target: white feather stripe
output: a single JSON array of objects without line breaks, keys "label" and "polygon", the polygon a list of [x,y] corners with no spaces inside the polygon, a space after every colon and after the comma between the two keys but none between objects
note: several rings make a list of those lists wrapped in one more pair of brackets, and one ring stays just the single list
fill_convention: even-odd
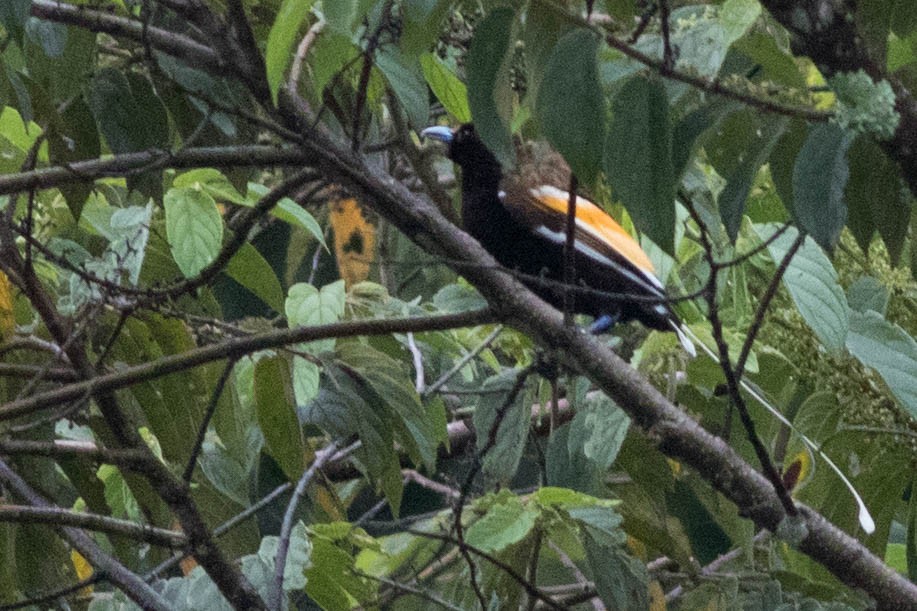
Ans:
[{"label": "white feather stripe", "polygon": [[[648,276],[640,271],[626,267],[577,240],[575,244],[576,250],[600,264],[613,268],[618,273],[642,287],[647,291],[664,299],[665,295],[660,282],[653,276]],[[535,233],[550,240],[554,243],[564,245],[567,238],[563,232],[555,232],[542,225],[534,229]]]}]

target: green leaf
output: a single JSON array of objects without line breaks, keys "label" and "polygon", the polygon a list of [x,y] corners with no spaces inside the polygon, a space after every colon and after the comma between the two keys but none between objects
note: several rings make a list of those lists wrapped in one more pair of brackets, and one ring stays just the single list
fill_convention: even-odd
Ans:
[{"label": "green leaf", "polygon": [[[346,297],[344,281],[338,280],[319,289],[307,283],[298,283],[290,287],[284,306],[284,312],[291,327],[302,326],[312,326],[337,322],[343,316]],[[303,348],[312,354],[319,354],[333,349],[335,342],[334,337],[304,344]]]},{"label": "green leaf", "polygon": [[466,58],[467,79],[470,110],[479,135],[486,146],[502,163],[509,164],[515,157],[509,130],[512,94],[507,76],[510,41],[515,17],[513,9],[506,7],[493,9],[477,27]]},{"label": "green leaf", "polygon": [[303,405],[313,400],[318,394],[320,378],[320,369],[316,364],[300,356],[294,356],[292,370],[294,394],[297,405]]},{"label": "green leaf", "polygon": [[[48,143],[49,161],[53,164],[61,165],[74,161],[98,158],[101,151],[100,138],[90,110],[82,97],[77,97],[69,104],[60,116],[59,120],[52,123],[48,131]],[[79,220],[84,205],[92,190],[92,183],[76,183],[72,185],[62,185],[60,189],[75,220]]]},{"label": "green leaf", "polygon": [[893,264],[898,264],[910,223],[902,221],[910,216],[910,201],[897,166],[870,137],[860,137],[855,140],[849,151],[850,177],[845,189],[845,201],[849,211],[847,223],[863,252],[867,253],[875,228],[880,232]]},{"label": "green leaf", "polygon": [[769,161],[770,173],[778,195],[787,211],[791,213],[794,209],[793,192],[793,180],[794,164],[797,159],[808,134],[808,126],[803,120],[793,119],[774,147]]},{"label": "green leaf", "polygon": [[402,54],[399,48],[388,44],[375,55],[375,64],[382,73],[406,113],[409,123],[418,131],[429,124],[429,108],[428,91],[422,68],[417,57]]},{"label": "green leaf", "polygon": [[761,4],[756,0],[726,0],[722,5],[719,11],[719,21],[724,31],[727,44],[731,44],[743,36],[748,29],[753,25],[761,13],[762,9]]},{"label": "green leaf", "polygon": [[436,418],[427,413],[410,381],[409,372],[399,362],[367,345],[356,342],[343,342],[338,349],[339,359],[360,376],[365,387],[371,390],[374,395],[372,403],[378,407],[385,406],[392,416],[388,420],[398,434],[399,440],[414,462],[422,461],[431,470],[435,469],[437,448],[440,442],[446,440],[445,418]]},{"label": "green leaf", "polygon": [[871,276],[861,276],[847,289],[847,298],[849,306],[853,311],[863,313],[870,309],[885,317],[886,311],[889,299],[889,293],[887,288],[877,279]]},{"label": "green leaf", "polygon": [[[119,154],[159,148],[164,149],[170,145],[169,119],[165,108],[149,81],[141,74],[130,72],[125,73],[113,68],[106,68],[99,71],[91,81],[87,97],[88,103],[102,134],[112,152]],[[162,196],[161,170],[152,170],[138,175],[128,175],[128,188],[140,190],[157,199]]]},{"label": "green leaf", "polygon": [[526,393],[520,391],[510,405],[505,405],[510,390],[515,383],[520,371],[514,369],[509,369],[485,380],[481,387],[484,392],[478,399],[473,419],[475,431],[479,431],[477,438],[477,449],[479,453],[488,443],[492,428],[497,420],[498,412],[502,407],[502,417],[495,432],[495,444],[482,458],[482,469],[486,476],[492,479],[504,482],[508,482],[516,472],[525,444],[529,427],[530,413],[524,400]]},{"label": "green leaf", "polygon": [[638,228],[669,254],[674,254],[675,199],[675,175],[672,163],[672,136],[668,113],[668,102],[663,84],[658,80],[637,76],[627,81],[616,96],[613,105],[613,118],[605,147],[605,171],[614,193],[624,204]]},{"label": "green leaf", "polygon": [[843,196],[849,173],[846,155],[850,142],[848,135],[837,124],[823,123],[812,128],[796,159],[793,172],[793,212],[801,228],[810,234],[817,243],[827,250],[832,250],[846,221],[847,211]]},{"label": "green leaf", "polygon": [[863,313],[850,311],[850,329],[846,339],[847,350],[863,364],[876,370],[902,405],[913,417],[917,417],[917,342],[903,329],[897,325],[885,320],[880,314],[870,310]]},{"label": "green leaf", "polygon": [[468,123],[471,119],[471,114],[468,104],[468,96],[466,87],[440,58],[431,53],[424,53],[420,58],[420,63],[427,83],[434,94],[446,110],[461,123]]},{"label": "green leaf", "polygon": [[272,98],[276,105],[279,87],[287,68],[291,62],[293,45],[296,41],[300,27],[307,16],[313,0],[283,0],[269,33],[265,53],[265,64],[268,82]]},{"label": "green leaf", "polygon": [[645,565],[637,559],[630,556],[619,546],[609,546],[589,533],[584,536],[586,555],[594,577],[596,589],[601,600],[609,609],[649,609],[648,578]]},{"label": "green leaf", "polygon": [[344,34],[350,34],[352,26],[358,15],[358,9],[360,9],[360,0],[323,0],[321,8],[324,16],[330,28]]},{"label": "green leaf", "polygon": [[[312,563],[306,574],[308,582],[304,591],[324,610],[348,610],[353,608],[355,601],[369,601],[378,588],[376,583],[358,574],[355,569],[359,568],[351,550],[357,548],[364,551],[375,542],[363,531],[348,523],[333,523],[331,524],[313,524],[310,528],[313,547],[311,557]],[[335,531],[345,529],[354,535],[343,538]]]},{"label": "green leaf", "polygon": [[237,282],[262,300],[276,312],[282,312],[284,308],[284,296],[281,284],[270,265],[256,248],[249,243],[245,243],[227,264],[226,273]]},{"label": "green leaf", "polygon": [[113,68],[106,68],[99,71],[90,83],[88,98],[89,105],[103,135],[112,151],[116,153],[133,152],[156,147],[165,147],[169,145],[168,120],[165,109],[146,80],[134,74],[129,80],[124,73]]},{"label": "green leaf", "polygon": [[759,168],[766,162],[774,146],[788,123],[788,118],[767,116],[762,119],[759,127],[741,155],[737,164],[730,175],[725,176],[727,183],[718,198],[719,211],[728,235],[733,242],[737,239],[747,199]]},{"label": "green leaf", "polygon": [[2,23],[8,34],[16,40],[18,44],[22,45],[25,26],[26,22],[30,19],[30,12],[31,0],[8,0],[0,4],[0,23]]},{"label": "green leaf", "polygon": [[405,54],[413,56],[423,53],[429,49],[439,35],[441,24],[448,15],[452,5],[452,0],[406,0],[400,5],[404,22],[399,44]]},{"label": "green leaf", "polygon": [[575,175],[586,185],[593,185],[599,172],[605,133],[605,104],[599,84],[596,56],[598,48],[598,39],[592,31],[580,28],[570,32],[560,39],[549,58],[536,103],[536,111],[544,136],[567,161]]},{"label": "green leaf", "polygon": [[280,357],[261,358],[255,366],[254,383],[254,396],[258,421],[264,437],[267,450],[281,468],[290,481],[296,481],[303,472],[306,448],[300,424],[295,411],[290,376],[287,361]]},{"label": "green leaf", "polygon": [[705,139],[703,135],[716,128],[726,116],[739,107],[733,102],[720,98],[716,98],[711,102],[702,106],[685,116],[674,126],[672,136],[672,163],[674,176],[681,177],[685,172],[692,156],[703,144]]},{"label": "green leaf", "polygon": [[[290,198],[283,198],[278,202],[277,206],[272,209],[271,214],[277,218],[295,227],[299,227],[309,232],[327,251],[327,246],[324,239],[324,231],[312,215],[300,205]],[[258,198],[264,197],[269,191],[268,187],[255,183],[248,183],[249,199],[243,204],[250,207],[255,205]]]},{"label": "green leaf", "polygon": [[528,71],[526,75],[526,95],[531,100],[538,100],[541,84],[544,78],[549,59],[554,51],[559,40],[565,33],[576,27],[570,17],[548,4],[537,2],[530,4],[526,11],[522,36],[525,51],[524,58]]},{"label": "green leaf", "polygon": [[586,457],[597,464],[600,469],[608,469],[614,461],[627,434],[630,424],[630,417],[603,393],[585,399],[573,419],[568,439],[568,452],[571,454],[580,448]]},{"label": "green leaf", "polygon": [[[838,282],[837,273],[826,254],[807,236],[805,241],[791,261],[783,277],[784,283],[803,318],[828,351],[836,353],[844,346],[848,331],[848,304],[842,288]],[[790,228],[768,246],[770,253],[775,262],[781,262],[798,235],[796,228]],[[763,241],[767,239],[778,229],[775,225],[760,225],[754,227]]]},{"label": "green leaf", "polygon": [[197,189],[183,188],[169,190],[164,199],[167,238],[174,258],[182,272],[188,278],[194,277],[215,259],[221,248],[223,232],[223,222],[214,200],[209,194]]},{"label": "green leaf", "polygon": [[489,507],[484,515],[467,529],[466,536],[467,543],[486,552],[498,552],[523,540],[533,529],[539,514],[537,510],[523,505],[517,496],[507,497],[506,502],[495,504]]},{"label": "green leaf", "polygon": [[[31,45],[27,46],[26,53],[29,76],[46,91],[51,101],[62,105],[70,102],[81,95],[86,84],[87,76],[94,72],[97,59],[96,33],[83,28],[55,25],[51,31],[36,32],[39,38],[35,43],[40,45],[44,51],[39,51]],[[49,48],[48,41],[57,38],[56,45],[65,44],[57,49]]]}]

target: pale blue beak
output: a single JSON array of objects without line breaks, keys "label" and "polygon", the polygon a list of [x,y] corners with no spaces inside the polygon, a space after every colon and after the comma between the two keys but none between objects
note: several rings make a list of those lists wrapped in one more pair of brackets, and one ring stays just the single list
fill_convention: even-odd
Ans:
[{"label": "pale blue beak", "polygon": [[432,126],[421,131],[421,137],[426,138],[431,138],[448,144],[452,142],[453,138],[453,133],[450,128],[443,126]]}]

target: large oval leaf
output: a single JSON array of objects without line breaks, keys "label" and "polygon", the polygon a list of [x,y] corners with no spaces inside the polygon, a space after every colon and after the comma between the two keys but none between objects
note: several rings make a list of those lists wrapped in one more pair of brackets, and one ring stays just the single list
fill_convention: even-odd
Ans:
[{"label": "large oval leaf", "polygon": [[254,377],[254,396],[258,421],[263,433],[268,453],[275,459],[287,477],[292,481],[296,481],[303,471],[305,456],[305,445],[300,424],[295,409],[292,394],[292,388],[287,361],[281,357],[261,358],[256,365]]},{"label": "large oval leaf", "polygon": [[511,92],[509,84],[507,60],[513,22],[515,15],[511,8],[501,7],[492,11],[477,27],[466,58],[469,101],[472,116],[481,139],[494,155],[504,164],[514,161],[514,152],[508,127],[511,109]]},{"label": "large oval leaf", "polygon": [[[831,262],[820,248],[808,236],[791,261],[783,277],[783,281],[804,320],[828,350],[836,353],[844,347],[848,329],[848,306],[845,294],[838,281],[837,273]],[[774,262],[780,263],[799,234],[795,228],[790,228],[768,246]],[[772,236],[777,229],[775,224],[754,226],[760,237],[765,240]]]},{"label": "large oval leaf", "polygon": [[637,76],[624,84],[613,103],[613,118],[605,147],[605,170],[615,195],[623,202],[637,227],[667,252],[674,255],[675,195],[675,176],[672,160],[672,132],[668,111],[668,102],[663,84],[658,80]]},{"label": "large oval leaf", "polygon": [[306,17],[313,0],[284,0],[271,27],[268,37],[265,55],[265,65],[269,87],[273,99],[276,103],[279,86],[285,72],[292,58],[292,47],[297,38],[299,28]]},{"label": "large oval leaf", "polygon": [[190,188],[169,189],[164,198],[167,238],[174,258],[179,268],[186,277],[196,276],[201,270],[214,260],[221,247],[223,232],[222,218],[212,197],[201,190]]},{"label": "large oval leaf", "polygon": [[593,184],[599,172],[605,129],[605,107],[599,84],[596,56],[599,41],[594,33],[585,29],[577,29],[565,35],[555,47],[550,57],[537,99],[536,110],[544,135],[548,140],[567,161],[575,175],[586,184]]},{"label": "large oval leaf", "polygon": [[865,365],[874,369],[880,374],[894,395],[913,417],[917,417],[917,342],[902,328],[885,320],[881,315],[874,311],[869,310],[862,313],[851,311],[850,316],[850,329],[846,339],[847,350]]},{"label": "large oval leaf", "polygon": [[800,227],[810,234],[817,243],[827,250],[832,250],[846,221],[847,209],[843,197],[849,173],[846,155],[850,142],[846,133],[838,125],[827,123],[812,128],[796,159],[793,172],[793,210]]}]

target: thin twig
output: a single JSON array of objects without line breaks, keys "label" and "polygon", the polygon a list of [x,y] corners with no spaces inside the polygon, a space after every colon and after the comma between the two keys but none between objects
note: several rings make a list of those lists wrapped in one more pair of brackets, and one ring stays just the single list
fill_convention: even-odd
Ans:
[{"label": "thin twig", "polygon": [[422,398],[426,398],[438,391],[456,374],[483,351],[493,343],[503,330],[503,325],[497,325],[491,333],[480,343],[458,361],[446,372],[432,384],[426,387],[421,394]]},{"label": "thin twig", "polygon": [[230,356],[213,390],[205,412],[198,429],[197,436],[184,471],[182,478],[184,482],[190,483],[196,466],[199,454],[203,446],[209,424],[214,415],[225,386],[231,375],[237,359]]},{"label": "thin twig", "polygon": [[310,482],[323,465],[334,458],[340,445],[340,441],[335,441],[316,453],[312,463],[299,479],[286,509],[278,539],[275,560],[274,575],[267,602],[268,608],[277,611],[282,611],[284,596],[283,583],[288,551],[296,513],[300,502]]}]

